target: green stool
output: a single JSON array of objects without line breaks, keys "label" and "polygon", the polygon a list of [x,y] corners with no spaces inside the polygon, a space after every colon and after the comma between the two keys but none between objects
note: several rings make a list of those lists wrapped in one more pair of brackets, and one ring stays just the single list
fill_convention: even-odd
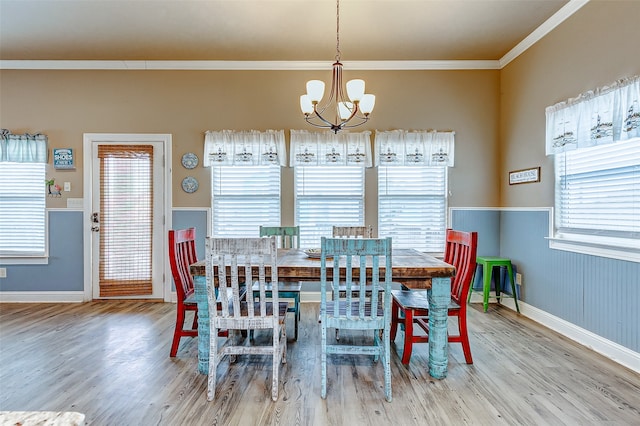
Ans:
[{"label": "green stool", "polygon": [[[520,313],[517,296],[512,264],[510,259],[490,256],[478,256],[476,259],[476,265],[481,265],[483,273],[483,298],[484,312],[486,312],[488,308],[488,303],[492,277],[494,267],[506,267],[511,286],[513,296],[517,312]],[[499,277],[497,275],[495,288],[496,296],[499,304],[501,297],[500,289],[501,285]],[[469,292],[468,301],[471,299],[472,287],[471,287]]]}]

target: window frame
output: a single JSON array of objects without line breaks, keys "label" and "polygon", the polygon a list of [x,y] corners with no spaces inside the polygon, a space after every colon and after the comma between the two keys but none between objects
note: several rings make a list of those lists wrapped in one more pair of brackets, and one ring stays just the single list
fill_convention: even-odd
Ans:
[{"label": "window frame", "polygon": [[[594,233],[583,233],[567,231],[561,229],[557,217],[561,214],[559,197],[561,181],[560,169],[566,155],[572,155],[575,151],[567,151],[567,152],[554,155],[554,213],[552,216],[552,223],[550,227],[552,234],[549,238],[549,247],[553,249],[634,262],[640,262],[640,240],[632,238],[617,238],[613,236],[608,236],[598,235]],[[607,147],[619,147],[616,142],[612,144],[602,145],[597,148],[604,149]],[[640,143],[640,138],[635,138],[634,141]]]}]

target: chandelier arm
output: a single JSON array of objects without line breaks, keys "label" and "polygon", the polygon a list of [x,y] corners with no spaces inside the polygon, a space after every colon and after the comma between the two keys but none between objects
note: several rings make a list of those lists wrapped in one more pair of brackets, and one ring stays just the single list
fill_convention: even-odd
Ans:
[{"label": "chandelier arm", "polygon": [[341,129],[352,128],[357,127],[365,123],[369,120],[369,117],[357,117],[360,121],[354,124],[349,124],[345,123],[339,127],[341,127]]},{"label": "chandelier arm", "polygon": [[[314,116],[310,115],[306,117],[306,121],[311,124],[317,127],[327,127],[321,125],[315,124],[310,121],[312,118],[316,117],[324,123],[333,129],[334,125],[335,127],[336,125],[323,117],[320,112],[319,113],[315,107],[314,109]],[[342,125],[338,125],[339,128]]]}]

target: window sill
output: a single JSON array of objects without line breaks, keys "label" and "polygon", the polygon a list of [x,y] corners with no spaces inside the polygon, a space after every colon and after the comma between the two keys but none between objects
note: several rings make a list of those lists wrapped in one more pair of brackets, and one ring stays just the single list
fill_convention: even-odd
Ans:
[{"label": "window sill", "polygon": [[44,265],[48,264],[49,256],[41,256],[37,257],[0,257],[0,265]]},{"label": "window sill", "polygon": [[548,237],[550,249],[560,250],[584,254],[615,259],[620,260],[640,263],[640,248],[614,246],[601,244],[591,241],[584,241],[565,238],[560,238]]}]

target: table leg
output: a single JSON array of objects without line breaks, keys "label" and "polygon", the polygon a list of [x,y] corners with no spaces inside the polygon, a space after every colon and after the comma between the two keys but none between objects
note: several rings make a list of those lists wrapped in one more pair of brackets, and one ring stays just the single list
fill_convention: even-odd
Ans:
[{"label": "table leg", "polygon": [[431,289],[427,290],[429,302],[429,372],[432,377],[438,379],[444,379],[447,375],[448,353],[447,319],[448,321],[448,308],[451,298],[451,287],[450,278],[433,278]]},{"label": "table leg", "polygon": [[202,275],[194,275],[194,291],[196,302],[198,306],[198,371],[202,374],[208,374],[209,364],[209,345],[210,341],[209,320],[208,304],[206,288],[206,277]]}]

